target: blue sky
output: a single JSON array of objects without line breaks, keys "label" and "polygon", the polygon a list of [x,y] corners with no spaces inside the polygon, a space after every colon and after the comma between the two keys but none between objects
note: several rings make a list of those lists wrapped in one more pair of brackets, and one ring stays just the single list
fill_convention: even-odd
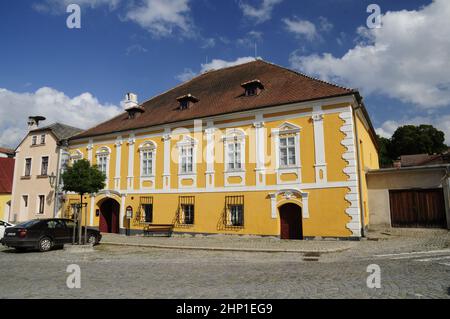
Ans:
[{"label": "blue sky", "polygon": [[[0,37],[2,41],[0,53],[0,145],[14,146],[25,133],[26,116],[38,113],[47,117],[49,122],[56,120],[84,128],[89,127],[119,112],[124,94],[129,91],[137,93],[141,102],[174,86],[206,69],[222,67],[255,57],[255,42],[258,56],[268,61],[361,90],[374,125],[380,134],[389,136],[398,125],[428,123],[435,125],[446,132],[450,143],[450,76],[443,71],[450,68],[449,12],[450,2],[443,0],[374,1],[348,0],[230,0],[226,1],[206,0],[141,0],[137,1],[111,0],[29,0],[13,1],[0,1]],[[81,7],[81,29],[69,29],[66,25],[66,3],[79,3]],[[374,30],[366,28],[367,6],[371,3],[379,4],[382,14],[382,28]]]}]

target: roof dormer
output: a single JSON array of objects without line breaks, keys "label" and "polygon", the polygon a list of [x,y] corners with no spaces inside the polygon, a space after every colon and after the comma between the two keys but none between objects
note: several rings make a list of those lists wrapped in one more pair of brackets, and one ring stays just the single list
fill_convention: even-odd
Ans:
[{"label": "roof dormer", "polygon": [[260,80],[256,79],[253,80],[245,82],[240,85],[245,89],[244,96],[255,96],[260,94],[264,88],[264,87]]},{"label": "roof dormer", "polygon": [[133,119],[140,116],[141,114],[145,112],[145,109],[138,104],[137,95],[133,93],[127,93],[125,96],[125,102],[124,100],[125,109],[128,114],[128,119]]},{"label": "roof dormer", "polygon": [[177,100],[179,103],[179,108],[180,110],[184,110],[190,108],[191,106],[199,101],[199,99],[189,93],[189,94],[182,96],[178,97]]}]

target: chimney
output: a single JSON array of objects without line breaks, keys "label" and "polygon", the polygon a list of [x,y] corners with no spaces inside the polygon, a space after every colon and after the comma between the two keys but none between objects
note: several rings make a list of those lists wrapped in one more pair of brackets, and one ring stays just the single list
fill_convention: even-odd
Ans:
[{"label": "chimney", "polygon": [[126,93],[124,103],[125,109],[129,109],[132,108],[137,107],[139,106],[138,102],[138,98],[136,94],[132,93]]},{"label": "chimney", "polygon": [[40,121],[42,121],[46,120],[46,118],[42,116],[29,116],[28,119],[28,123],[27,121],[28,126],[28,130],[30,131],[38,128],[39,126]]},{"label": "chimney", "polygon": [[145,110],[144,108],[139,106],[138,102],[137,95],[133,93],[128,93],[125,95],[125,99],[123,104],[127,113],[128,113],[128,117],[129,119],[133,119],[140,116]]}]

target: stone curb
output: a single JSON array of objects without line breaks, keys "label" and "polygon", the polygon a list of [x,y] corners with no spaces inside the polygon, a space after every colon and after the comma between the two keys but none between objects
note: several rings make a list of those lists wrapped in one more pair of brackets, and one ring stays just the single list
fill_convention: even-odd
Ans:
[{"label": "stone curb", "polygon": [[317,249],[303,250],[281,249],[264,249],[242,248],[220,247],[209,247],[177,246],[164,245],[146,244],[120,243],[108,242],[101,242],[101,245],[126,246],[136,247],[151,248],[169,249],[188,250],[194,250],[217,251],[223,251],[246,252],[251,252],[274,253],[298,253],[302,254],[315,253],[319,253],[323,254],[334,253],[345,251],[351,248],[351,247],[338,248],[334,249]]}]

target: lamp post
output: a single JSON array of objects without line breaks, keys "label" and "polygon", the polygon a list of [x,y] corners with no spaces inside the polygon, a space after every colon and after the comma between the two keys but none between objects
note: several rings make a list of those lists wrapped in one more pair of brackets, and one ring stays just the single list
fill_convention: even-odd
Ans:
[{"label": "lamp post", "polygon": [[49,181],[51,188],[55,188],[56,178],[56,176],[53,171],[52,173],[49,177],[48,175]]}]

